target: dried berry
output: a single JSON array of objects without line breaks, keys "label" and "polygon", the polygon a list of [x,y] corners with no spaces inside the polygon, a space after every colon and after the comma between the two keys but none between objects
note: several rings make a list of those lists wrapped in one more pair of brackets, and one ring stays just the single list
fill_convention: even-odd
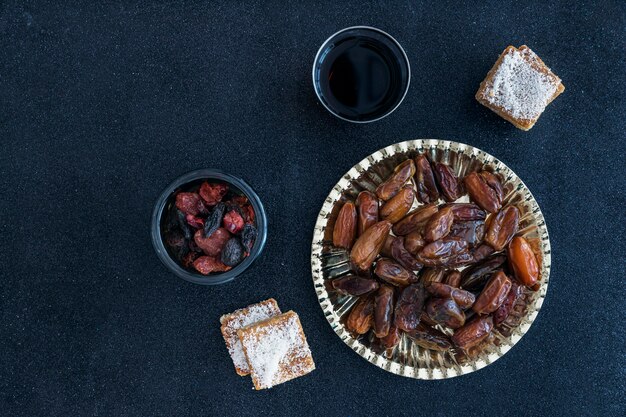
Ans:
[{"label": "dried berry", "polygon": [[417,190],[417,197],[420,202],[427,204],[436,202],[439,198],[439,194],[430,162],[428,160],[425,155],[421,155],[415,158],[415,176],[414,178]]},{"label": "dried berry", "polygon": [[231,210],[224,215],[223,221],[223,225],[230,233],[235,234],[239,233],[244,227],[244,221],[242,216],[235,210]]},{"label": "dried berry", "polygon": [[395,312],[394,325],[401,330],[408,332],[416,329],[419,323],[421,314],[426,297],[426,293],[422,284],[420,283],[416,283],[405,288],[401,293],[396,303]]},{"label": "dried berry", "polygon": [[[469,194],[472,201],[473,201],[483,209],[491,213],[495,213],[500,209],[502,202],[502,195],[500,191],[502,187],[494,187],[493,178],[489,177],[488,178],[490,182],[486,181],[485,176],[476,172],[472,172],[464,177],[464,181],[465,187]],[[499,184],[499,182],[496,177],[497,184]]]},{"label": "dried berry", "polygon": [[492,246],[497,251],[503,250],[513,237],[518,230],[519,216],[519,210],[513,206],[507,206],[498,212],[495,216],[490,217],[488,222],[487,229],[485,236],[485,242]]},{"label": "dried berry", "polygon": [[467,291],[456,288],[443,283],[432,283],[427,287],[427,291],[435,296],[443,298],[450,298],[454,300],[460,308],[465,309],[470,307],[474,304],[475,300],[475,295]]},{"label": "dried berry", "polygon": [[373,323],[374,301],[374,296],[361,296],[351,310],[346,322],[346,327],[350,330],[358,334],[364,334],[369,331]]},{"label": "dried berry", "polygon": [[404,187],[393,197],[384,204],[380,209],[380,217],[392,223],[400,221],[410,209],[414,200],[414,192],[413,187],[409,185]]},{"label": "dried berry", "polygon": [[379,221],[379,207],[378,200],[374,194],[368,191],[363,191],[358,194],[356,201],[356,206],[358,211],[357,230],[357,235],[359,236],[371,226]]},{"label": "dried berry", "polygon": [[487,337],[493,328],[493,320],[491,316],[477,316],[460,329],[457,329],[451,339],[454,344],[458,347],[465,350],[477,345]]},{"label": "dried berry", "polygon": [[443,197],[446,201],[451,202],[456,200],[462,196],[462,188],[455,173],[453,171],[448,165],[436,162],[432,164],[435,179]]},{"label": "dried berry", "polygon": [[228,240],[223,249],[221,253],[221,261],[225,264],[229,266],[235,266],[241,262],[245,256],[243,248],[238,238],[233,237]]},{"label": "dried berry", "polygon": [[421,230],[433,215],[438,212],[439,208],[436,204],[428,204],[417,209],[407,215],[393,226],[393,231],[397,236],[407,235],[412,232]]},{"label": "dried berry", "polygon": [[446,236],[450,230],[454,220],[454,215],[452,209],[449,207],[444,207],[432,216],[426,224],[423,235],[425,240],[428,242],[433,242]]},{"label": "dried berry", "polygon": [[227,230],[223,228],[219,228],[209,237],[205,237],[202,230],[197,230],[194,235],[194,240],[198,247],[201,248],[206,255],[214,257],[219,256],[227,242],[231,237]]},{"label": "dried berry", "polygon": [[228,191],[229,188],[227,184],[219,183],[211,184],[205,181],[200,187],[199,194],[206,203],[207,205],[211,206],[215,205],[221,201]]},{"label": "dried berry", "polygon": [[249,253],[251,250],[257,237],[257,230],[255,226],[251,224],[245,224],[240,236],[242,245],[244,246],[245,250]]},{"label": "dried berry", "polygon": [[246,223],[251,224],[255,222],[255,218],[256,218],[254,209],[251,205],[247,205],[243,207],[245,207],[246,213],[247,215],[245,219],[246,221]]},{"label": "dried berry", "polygon": [[418,278],[411,272],[407,270],[400,265],[387,258],[380,258],[377,263],[374,272],[379,278],[386,282],[395,286],[405,286],[417,282]]},{"label": "dried berry", "polygon": [[404,246],[407,251],[411,254],[415,256],[426,244],[426,243],[419,231],[414,231],[404,237]]},{"label": "dried berry", "polygon": [[234,195],[234,196],[230,198],[229,203],[242,207],[248,205],[249,201],[249,200],[246,196],[242,195]]},{"label": "dried berry", "polygon": [[452,346],[452,345],[448,337],[443,333],[427,325],[420,323],[414,331],[407,332],[407,336],[417,344],[417,345],[426,349],[438,351],[448,351]]},{"label": "dried berry", "polygon": [[415,172],[415,167],[412,160],[408,159],[403,162],[396,167],[390,177],[376,188],[376,194],[381,200],[387,201],[396,195],[407,181],[412,177]]},{"label": "dried berry", "polygon": [[342,207],[335,222],[333,230],[333,245],[341,248],[350,249],[356,236],[357,226],[357,214],[355,206],[352,202],[347,202]]},{"label": "dried berry", "polygon": [[487,314],[492,313],[497,310],[504,301],[510,290],[512,285],[511,281],[501,269],[493,274],[476,300],[472,308],[477,314]]},{"label": "dried berry", "polygon": [[374,298],[374,323],[373,321],[375,335],[379,338],[385,337],[388,333],[392,323],[394,306],[394,292],[393,288],[387,285],[381,285]]},{"label": "dried berry", "polygon": [[431,319],[437,323],[444,325],[453,329],[456,329],[464,325],[465,321],[465,315],[454,300],[446,298],[431,298],[426,305],[426,312]]},{"label": "dried berry", "polygon": [[219,260],[213,257],[207,256],[201,256],[193,262],[194,268],[203,275],[207,275],[213,272],[224,272],[230,270],[231,266],[226,265]]},{"label": "dried berry", "polygon": [[392,242],[391,248],[391,252],[392,258],[405,268],[411,271],[417,271],[422,270],[423,264],[405,248],[404,237],[396,237]]},{"label": "dried berry", "polygon": [[205,222],[202,218],[194,216],[190,214],[185,215],[185,217],[187,224],[195,229],[199,229],[203,228]]},{"label": "dried berry", "polygon": [[499,254],[498,255],[494,255],[464,270],[462,274],[461,287],[462,288],[469,291],[477,291],[481,289],[494,272],[504,264],[506,260],[506,256]]},{"label": "dried berry", "polygon": [[508,258],[510,267],[516,279],[521,283],[529,288],[534,286],[537,282],[539,278],[539,268],[536,257],[531,247],[523,237],[514,237],[508,247]]},{"label": "dried berry", "polygon": [[391,229],[391,223],[387,221],[381,221],[368,228],[357,240],[353,246],[350,255],[350,260],[355,269],[363,271],[368,270],[379,253]]},{"label": "dried berry", "polygon": [[338,292],[345,295],[358,296],[377,290],[379,286],[378,282],[374,279],[361,277],[353,275],[349,275],[334,279],[331,282],[332,287]]},{"label": "dried berry", "polygon": [[200,197],[197,193],[185,192],[181,192],[176,195],[176,207],[181,211],[186,214],[190,214],[196,216],[199,214],[205,214],[207,211],[206,207]]},{"label": "dried berry", "polygon": [[206,237],[210,237],[222,224],[222,220],[227,206],[223,203],[218,203],[213,210],[205,222],[204,229],[204,233]]},{"label": "dried berry", "polygon": [[512,281],[512,286],[505,299],[498,309],[493,313],[494,319],[494,324],[498,325],[505,321],[508,317],[518,299],[521,297],[522,291],[522,287]]}]

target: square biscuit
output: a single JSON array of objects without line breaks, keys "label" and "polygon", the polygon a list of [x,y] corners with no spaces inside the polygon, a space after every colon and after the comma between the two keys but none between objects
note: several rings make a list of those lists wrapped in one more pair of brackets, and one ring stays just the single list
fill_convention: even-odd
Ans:
[{"label": "square biscuit", "polygon": [[238,330],[244,327],[269,318],[281,314],[279,307],[274,299],[269,299],[238,310],[230,314],[223,315],[220,319],[222,334],[226,343],[226,346],[233,361],[237,374],[244,376],[250,374],[250,370],[239,338],[237,334]]},{"label": "square biscuit", "polygon": [[518,128],[526,131],[532,128],[548,104],[564,91],[564,87],[559,77],[555,75],[533,51],[524,44],[518,48],[509,45],[502,53],[479,87],[475,97],[482,104]]},{"label": "square biscuit", "polygon": [[237,332],[243,346],[244,352],[248,361],[254,386],[257,390],[269,388],[290,380],[304,375],[314,370],[315,366],[311,353],[298,316],[294,311],[289,312],[243,328]]}]

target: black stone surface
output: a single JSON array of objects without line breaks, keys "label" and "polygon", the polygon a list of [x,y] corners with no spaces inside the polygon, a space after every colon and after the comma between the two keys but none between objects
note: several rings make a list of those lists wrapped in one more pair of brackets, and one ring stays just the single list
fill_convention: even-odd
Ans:
[{"label": "black stone surface", "polygon": [[[619,1],[536,3],[493,1],[473,5],[456,2],[249,2],[113,2],[5,1],[0,6],[0,247],[0,413],[4,415],[253,415],[257,416],[458,415],[625,415],[624,256],[625,117],[624,4]],[[332,185],[356,162],[385,145],[413,138],[446,138],[477,146],[505,162],[528,184],[543,210],[551,236],[553,265],[548,297],[534,325],[520,343],[496,363],[470,375],[443,381],[418,381],[395,376],[366,362],[342,343],[325,320],[313,290],[310,271],[310,245],[316,215]],[[234,283],[217,287],[202,287],[179,280],[158,262],[149,240],[149,218],[155,199],[168,182],[188,170],[210,166],[241,176],[254,187],[266,205],[270,224],[267,249],[252,269]],[[389,32],[404,45],[414,71],[410,91],[396,113],[374,124],[354,125],[332,118],[314,98],[310,77],[311,63],[319,45],[337,29],[356,24],[373,25]],[[236,376],[219,332],[219,315],[268,297],[275,297],[283,308],[299,312],[318,367],[312,374],[268,391],[254,392],[249,379]],[[563,80],[567,90],[546,111],[531,132],[521,132],[473,100],[478,85],[506,45],[528,44]]]}]

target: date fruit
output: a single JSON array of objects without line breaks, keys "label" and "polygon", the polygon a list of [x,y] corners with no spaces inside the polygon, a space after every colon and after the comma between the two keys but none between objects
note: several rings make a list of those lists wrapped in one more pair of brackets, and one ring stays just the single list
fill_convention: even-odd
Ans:
[{"label": "date fruit", "polygon": [[472,259],[474,263],[480,262],[486,258],[494,253],[495,251],[489,244],[482,243],[471,250]]},{"label": "date fruit", "polygon": [[389,330],[388,334],[380,340],[382,347],[388,350],[395,348],[400,341],[401,337],[401,332],[396,326],[392,325]]},{"label": "date fruit", "polygon": [[426,243],[419,231],[414,231],[404,237],[404,246],[407,251],[411,254],[415,256],[426,244]]},{"label": "date fruit", "polygon": [[418,271],[422,269],[423,265],[419,260],[410,253],[405,247],[405,239],[402,237],[396,237],[392,242],[391,248],[391,252],[392,258],[398,262],[402,266],[411,271]]},{"label": "date fruit", "polygon": [[494,319],[494,324],[499,325],[507,319],[511,312],[515,304],[520,297],[522,293],[522,287],[512,281],[512,286],[507,296],[504,301],[497,310],[493,313]]},{"label": "date fruit", "polygon": [[384,281],[395,286],[406,286],[418,281],[417,276],[400,265],[387,258],[382,258],[377,261],[374,271],[375,275]]},{"label": "date fruit", "polygon": [[454,220],[454,213],[450,207],[444,207],[432,216],[426,224],[423,235],[425,240],[428,242],[433,242],[443,238],[449,233]]},{"label": "date fruit", "polygon": [[374,302],[374,296],[361,296],[351,310],[346,322],[346,327],[350,330],[358,334],[364,334],[368,332],[372,326],[373,322]]},{"label": "date fruit", "polygon": [[407,235],[415,231],[420,231],[423,227],[434,214],[438,212],[439,208],[436,204],[428,204],[417,209],[407,215],[393,226],[393,233],[399,236]]},{"label": "date fruit", "polygon": [[424,286],[427,287],[432,283],[440,282],[443,280],[445,273],[445,269],[431,268],[425,268],[421,275],[421,281]]},{"label": "date fruit", "polygon": [[459,329],[457,329],[451,339],[454,344],[461,349],[466,350],[478,344],[485,339],[489,335],[493,328],[493,320],[491,316],[476,316],[476,317]]},{"label": "date fruit", "polygon": [[381,200],[387,201],[396,195],[404,185],[415,173],[415,166],[412,160],[407,159],[396,167],[390,177],[376,188],[376,194]]},{"label": "date fruit", "polygon": [[382,221],[373,225],[364,232],[355,242],[350,253],[350,260],[352,264],[357,270],[364,271],[368,270],[371,266],[374,260],[378,255],[391,229],[391,223],[387,221]]},{"label": "date fruit", "polygon": [[455,222],[463,222],[470,221],[485,220],[486,216],[486,212],[476,205],[472,203],[452,203],[445,206],[450,207],[453,212]]},{"label": "date fruit", "polygon": [[494,217],[489,219],[487,229],[485,236],[485,242],[492,246],[496,251],[500,251],[504,249],[514,236],[518,229],[519,217],[519,210],[513,206],[507,206],[498,212]]},{"label": "date fruit", "polygon": [[485,171],[481,172],[472,172],[465,176],[464,181],[465,187],[470,196],[471,200],[483,209],[491,213],[497,212],[501,207],[503,196],[502,187],[499,180],[492,173],[484,174]]},{"label": "date fruit", "polygon": [[355,296],[360,296],[378,289],[380,284],[374,279],[351,275],[346,276],[340,277],[332,280],[331,284],[334,289],[341,294]]},{"label": "date fruit", "polygon": [[380,215],[383,219],[393,223],[400,221],[408,212],[412,206],[415,194],[412,186],[408,185],[400,189],[397,194],[385,203],[380,209]]},{"label": "date fruit", "polygon": [[448,337],[443,333],[429,326],[420,323],[415,330],[407,333],[407,336],[415,343],[419,346],[430,350],[441,351],[441,352],[449,350],[452,346],[452,345]]},{"label": "date fruit", "polygon": [[434,173],[435,179],[443,197],[446,201],[451,202],[456,200],[462,196],[462,188],[456,175],[452,169],[448,165],[437,162],[432,164],[432,166]]},{"label": "date fruit", "polygon": [[456,329],[464,325],[465,321],[465,315],[453,299],[446,298],[431,298],[426,305],[426,312],[431,319],[437,323],[444,325],[453,329]]},{"label": "date fruit", "polygon": [[398,328],[406,332],[408,332],[416,329],[419,323],[421,314],[426,297],[426,293],[422,284],[420,282],[409,286],[403,289],[396,303],[395,312],[394,325]]},{"label": "date fruit", "polygon": [[432,168],[428,159],[425,155],[421,155],[415,158],[415,174],[414,178],[417,190],[417,197],[420,202],[427,204],[436,202],[439,198],[439,192],[435,180]]},{"label": "date fruit", "polygon": [[357,226],[357,212],[355,206],[352,202],[346,202],[340,210],[334,225],[333,232],[333,245],[340,248],[349,249],[351,248],[356,236]]},{"label": "date fruit", "polygon": [[438,297],[445,298],[450,298],[454,300],[460,308],[465,309],[469,308],[474,304],[475,300],[475,296],[470,292],[456,288],[446,284],[442,283],[432,283],[427,287],[427,291],[431,294]]},{"label": "date fruit", "polygon": [[368,191],[361,191],[357,197],[356,202],[357,212],[358,210],[357,219],[357,234],[358,236],[362,235],[364,231],[374,224],[379,221],[379,205],[377,197],[372,193]]},{"label": "date fruit", "polygon": [[470,291],[476,291],[480,290],[495,271],[500,268],[506,261],[506,256],[500,254],[496,254],[477,264],[473,265],[462,272],[461,288]]},{"label": "date fruit", "polygon": [[527,287],[532,287],[538,282],[539,276],[539,266],[535,255],[529,243],[522,237],[514,237],[508,247],[508,256],[509,264],[514,276],[518,281]]},{"label": "date fruit", "polygon": [[374,298],[374,324],[373,322],[375,336],[379,338],[385,337],[389,332],[392,322],[394,307],[394,292],[393,288],[387,285],[381,285]]},{"label": "date fruit", "polygon": [[456,222],[452,224],[448,237],[457,237],[467,242],[471,246],[476,245],[482,241],[485,233],[484,222],[482,221],[465,221],[461,222]]},{"label": "date fruit", "polygon": [[391,250],[393,243],[397,237],[390,234],[389,234],[386,238],[384,243],[379,254],[385,257],[391,258],[392,254]]},{"label": "date fruit", "polygon": [[468,245],[466,241],[457,238],[447,237],[446,238],[429,243],[418,253],[418,260],[424,264],[424,265],[433,267],[442,266],[458,265],[459,261],[458,257],[468,251]]},{"label": "date fruit", "polygon": [[453,270],[448,273],[443,281],[443,283],[452,287],[459,288],[460,286],[461,278],[462,276],[460,271],[456,270]]},{"label": "date fruit", "polygon": [[493,274],[476,300],[472,308],[477,314],[490,314],[497,310],[504,301],[510,290],[512,285],[511,281],[501,269]]}]

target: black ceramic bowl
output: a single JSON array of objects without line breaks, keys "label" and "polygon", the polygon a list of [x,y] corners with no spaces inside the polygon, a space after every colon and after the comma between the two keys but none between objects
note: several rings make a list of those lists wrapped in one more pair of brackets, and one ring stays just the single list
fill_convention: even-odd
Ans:
[{"label": "black ceramic bowl", "polygon": [[[152,215],[151,228],[152,243],[159,258],[165,266],[182,279],[198,284],[207,285],[222,284],[231,281],[246,270],[262,252],[266,241],[267,231],[267,220],[264,208],[258,196],[250,186],[241,179],[217,170],[207,169],[200,169],[183,175],[167,186],[156,202]],[[231,187],[239,191],[243,195],[247,197],[255,212],[255,225],[258,231],[258,235],[249,254],[242,262],[226,272],[205,275],[186,269],[170,255],[164,243],[163,228],[164,214],[175,202],[175,194],[180,191],[186,191],[200,184],[205,181],[214,181],[226,183]]]}]

